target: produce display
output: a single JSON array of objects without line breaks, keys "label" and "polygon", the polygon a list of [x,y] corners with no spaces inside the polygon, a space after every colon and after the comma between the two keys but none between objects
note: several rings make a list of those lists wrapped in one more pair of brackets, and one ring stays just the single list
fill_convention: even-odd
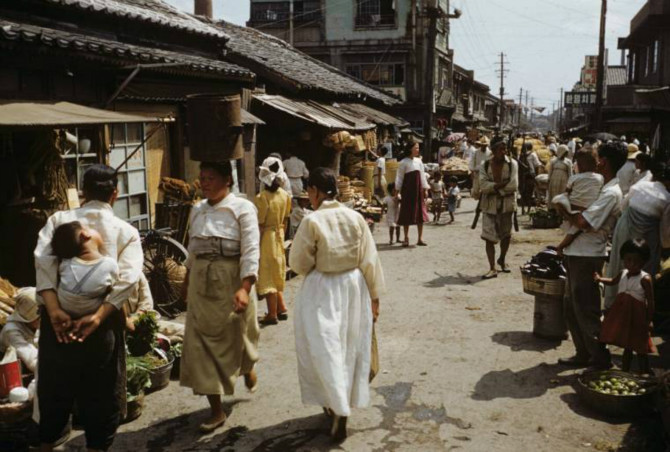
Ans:
[{"label": "produce display", "polygon": [[151,312],[142,313],[134,319],[135,331],[130,332],[127,336],[127,347],[130,354],[135,357],[142,356],[152,351],[156,344],[156,335],[159,330],[156,313]]},{"label": "produce display", "polygon": [[600,375],[600,377],[589,382],[588,387],[593,390],[605,394],[623,396],[633,396],[645,394],[647,389],[635,381],[629,378],[603,375]]},{"label": "produce display", "polygon": [[533,257],[525,265],[521,267],[522,274],[536,278],[549,279],[565,279],[567,275],[567,272],[563,264],[563,258],[559,256],[556,250],[550,247],[548,247]]},{"label": "produce display", "polygon": [[469,167],[468,162],[464,159],[457,157],[451,157],[442,164],[441,170],[444,174],[455,175],[465,175],[469,174]]}]

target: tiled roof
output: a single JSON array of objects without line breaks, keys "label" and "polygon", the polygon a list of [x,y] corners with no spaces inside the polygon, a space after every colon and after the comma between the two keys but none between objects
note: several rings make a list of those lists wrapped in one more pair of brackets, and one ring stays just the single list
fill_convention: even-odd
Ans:
[{"label": "tiled roof", "polygon": [[226,39],[226,35],[221,29],[201,21],[189,14],[185,13],[161,0],[41,0],[49,3],[90,11],[96,13],[110,15],[125,19],[138,21],[186,31],[191,33]]},{"label": "tiled roof", "polygon": [[254,74],[247,69],[222,61],[160,49],[133,45],[86,35],[13,22],[0,18],[0,40],[18,41],[36,45],[69,50],[80,54],[86,57],[94,57],[111,58],[122,61],[126,64],[139,63],[143,64],[152,63],[183,63],[183,65],[162,69],[167,70],[181,71],[185,70],[219,76],[234,77],[253,81]]},{"label": "tiled roof", "polygon": [[226,58],[238,64],[243,65],[276,84],[290,87],[298,91],[316,91],[353,99],[372,99],[387,105],[393,105],[401,103],[399,99],[359,80],[298,50],[279,38],[261,32],[253,28],[243,27],[221,21],[217,23],[228,37]]},{"label": "tiled roof", "polygon": [[627,66],[608,66],[606,73],[606,86],[619,86],[627,84]]}]

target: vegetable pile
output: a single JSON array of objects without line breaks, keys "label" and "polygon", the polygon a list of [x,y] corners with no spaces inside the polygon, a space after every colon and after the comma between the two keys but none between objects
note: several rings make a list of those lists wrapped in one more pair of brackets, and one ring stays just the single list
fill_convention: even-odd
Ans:
[{"label": "vegetable pile", "polygon": [[643,395],[648,391],[638,383],[630,378],[602,375],[597,379],[593,380],[588,383],[589,388],[603,394],[623,396],[628,396]]},{"label": "vegetable pile", "polygon": [[567,275],[567,271],[563,265],[563,258],[559,255],[555,249],[548,247],[533,257],[531,260],[521,267],[522,274],[537,278],[550,279],[554,280],[561,279],[565,279]]}]

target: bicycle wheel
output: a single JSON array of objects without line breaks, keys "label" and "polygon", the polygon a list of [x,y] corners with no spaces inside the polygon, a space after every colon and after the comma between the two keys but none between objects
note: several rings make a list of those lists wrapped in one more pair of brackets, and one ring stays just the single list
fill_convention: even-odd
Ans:
[{"label": "bicycle wheel", "polygon": [[184,311],[185,305],[181,295],[186,269],[183,264],[188,256],[188,251],[178,242],[172,238],[155,235],[150,235],[143,241],[144,259],[144,273],[148,281],[154,301],[154,308],[162,314],[172,318]]}]

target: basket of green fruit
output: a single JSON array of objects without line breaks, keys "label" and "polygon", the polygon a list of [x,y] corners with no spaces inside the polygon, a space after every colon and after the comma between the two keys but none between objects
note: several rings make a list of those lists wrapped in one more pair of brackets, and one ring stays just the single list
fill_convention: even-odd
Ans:
[{"label": "basket of green fruit", "polygon": [[576,386],[577,393],[584,402],[593,409],[605,415],[617,417],[631,417],[640,416],[648,413],[654,408],[654,397],[659,385],[654,379],[643,377],[620,371],[608,370],[587,373],[579,377]]}]

